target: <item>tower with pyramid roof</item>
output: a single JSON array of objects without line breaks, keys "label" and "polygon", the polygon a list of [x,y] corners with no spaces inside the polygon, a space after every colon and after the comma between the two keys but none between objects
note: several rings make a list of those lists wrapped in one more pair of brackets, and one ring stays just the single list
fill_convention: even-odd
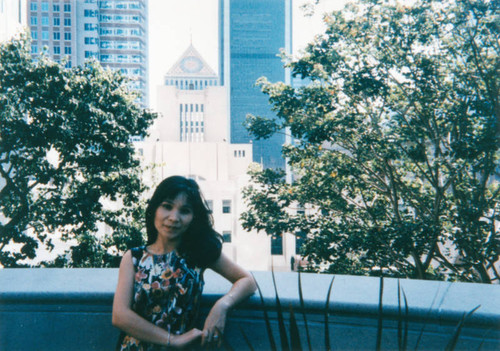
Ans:
[{"label": "tower with pyramid roof", "polygon": [[205,61],[195,48],[191,44],[167,73],[165,76],[165,86],[174,86],[182,90],[202,90],[210,86],[214,86],[218,85],[218,77]]},{"label": "tower with pyramid roof", "polygon": [[164,76],[164,85],[158,87],[158,111],[160,115],[152,129],[151,135],[156,141],[173,142],[221,142],[228,139],[227,96],[225,88],[219,85],[220,79],[191,43],[189,46]]},{"label": "tower with pyramid roof", "polygon": [[[260,167],[253,163],[253,143],[235,143],[230,141],[229,132],[229,100],[228,87],[220,85],[220,79],[191,44],[165,75],[163,84],[157,87],[157,110],[159,115],[150,131],[150,135],[146,140],[135,142],[144,170],[144,181],[153,189],[163,179],[172,175],[182,175],[196,180],[200,186],[214,219],[215,230],[223,236],[224,241],[223,250],[224,254],[247,269],[256,270],[267,270],[272,264],[275,269],[285,270],[289,268],[289,256],[283,256],[279,263],[271,253],[270,236],[259,234],[255,231],[247,232],[238,220],[247,207],[242,196],[244,187],[249,185],[250,178],[247,172],[250,167]],[[288,242],[294,243],[295,236],[289,234]],[[285,252],[296,252],[288,248]]]}]

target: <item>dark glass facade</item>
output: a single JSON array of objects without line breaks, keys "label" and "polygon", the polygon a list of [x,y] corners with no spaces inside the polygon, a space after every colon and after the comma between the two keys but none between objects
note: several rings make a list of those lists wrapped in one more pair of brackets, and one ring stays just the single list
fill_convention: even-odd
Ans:
[{"label": "dark glass facade", "polygon": [[268,99],[255,84],[258,78],[265,76],[272,82],[282,81],[288,82],[283,64],[278,55],[281,49],[291,50],[291,0],[220,0],[220,74],[223,84],[229,86],[230,102],[230,127],[231,143],[253,143],[253,153],[254,161],[261,163],[266,167],[284,168],[285,163],[281,155],[281,148],[285,140],[284,134],[278,134],[267,140],[253,140],[243,125],[247,114],[269,117],[273,116]]}]

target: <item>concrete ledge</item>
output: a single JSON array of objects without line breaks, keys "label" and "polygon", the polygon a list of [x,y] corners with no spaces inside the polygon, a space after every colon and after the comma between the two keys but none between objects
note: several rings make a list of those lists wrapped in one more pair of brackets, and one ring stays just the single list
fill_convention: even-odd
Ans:
[{"label": "concrete ledge", "polygon": [[[1,269],[0,274],[0,350],[108,350],[114,347],[119,332],[111,326],[111,306],[118,275],[117,269]],[[500,287],[496,285],[410,280],[400,280],[400,284],[407,297],[409,308],[409,348],[413,349],[416,342],[422,332],[419,349],[444,349],[462,315],[479,305],[479,309],[470,317],[462,333],[456,350],[477,349],[482,342],[482,350],[500,350]],[[333,347],[337,349],[374,349],[375,344],[378,310],[379,278],[348,276],[336,276],[331,295],[329,323]],[[226,332],[226,339],[236,350],[247,349],[240,327],[251,337],[255,350],[269,350],[269,342],[263,319],[262,306],[257,293],[231,313]],[[324,311],[327,291],[332,275],[302,274],[301,278],[309,328],[313,338],[314,351],[324,349]],[[384,279],[384,293],[383,298],[384,324],[383,349],[397,349],[397,327],[398,305],[396,279]],[[282,306],[288,311],[291,305],[298,316],[301,340],[305,347],[304,323],[299,313],[298,277],[296,273],[275,273],[276,281]],[[230,284],[221,277],[208,270],[205,276],[206,284],[202,307],[206,314],[213,302],[229,289]],[[253,272],[262,291],[266,306],[270,311],[275,337],[279,341],[275,310],[275,294],[270,272]]]}]

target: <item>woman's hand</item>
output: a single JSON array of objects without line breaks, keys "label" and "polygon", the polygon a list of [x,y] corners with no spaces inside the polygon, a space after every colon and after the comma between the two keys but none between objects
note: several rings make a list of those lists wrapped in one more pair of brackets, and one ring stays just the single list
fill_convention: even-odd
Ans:
[{"label": "woman's hand", "polygon": [[170,340],[170,347],[174,348],[175,349],[183,349],[197,340],[202,336],[203,332],[198,329],[194,328],[183,334],[177,335],[171,335]]},{"label": "woman's hand", "polygon": [[229,305],[222,299],[217,301],[210,311],[205,321],[202,338],[202,346],[206,344],[214,344],[219,347],[221,344],[225,326],[227,313],[229,309]]}]

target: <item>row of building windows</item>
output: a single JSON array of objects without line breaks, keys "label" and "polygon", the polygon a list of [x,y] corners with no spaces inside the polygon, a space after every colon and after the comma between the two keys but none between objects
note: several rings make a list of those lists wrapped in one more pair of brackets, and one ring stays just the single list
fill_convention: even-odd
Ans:
[{"label": "row of building windows", "polygon": [[[43,30],[40,32],[41,34],[40,39],[43,40],[49,40],[49,31],[47,30]],[[33,28],[31,32],[31,37],[34,41],[39,39],[38,33],[39,33],[36,28]],[[52,36],[54,41],[62,40],[61,39],[61,33],[59,32],[53,32]],[[64,35],[64,40],[69,41],[71,41],[72,37],[72,33],[70,32],[65,32]]]},{"label": "row of building windows", "polygon": [[102,54],[100,58],[101,58],[101,62],[106,63],[143,63],[145,60],[143,56],[141,55],[134,55],[118,54],[114,55],[110,54]]},{"label": "row of building windows", "polygon": [[140,29],[134,28],[128,29],[130,28],[118,28],[100,27],[99,30],[100,35],[105,36],[105,35],[112,36],[121,36],[125,37],[134,36],[141,36],[142,34],[142,30]]},{"label": "row of building windows", "polygon": [[126,24],[135,23],[143,23],[144,19],[140,16],[136,15],[100,15],[100,21],[103,22],[109,22],[128,23]]},{"label": "row of building windows", "polygon": [[98,28],[97,24],[89,23],[85,23],[84,26],[84,30],[87,31],[97,31],[98,29]]},{"label": "row of building windows", "polygon": [[204,127],[204,122],[202,121],[184,121],[182,119],[180,125],[186,127]]},{"label": "row of building windows", "polygon": [[[283,237],[281,236],[271,236],[271,254],[274,255],[283,255]],[[300,231],[295,234],[295,254],[300,254],[301,249],[305,242],[306,236],[305,232]]]},{"label": "row of building windows", "polygon": [[179,104],[180,122],[180,140],[184,142],[188,141],[195,142],[200,142],[204,141],[204,104]]},{"label": "row of building windows", "polygon": [[99,58],[99,54],[98,52],[90,51],[84,51],[84,57],[87,58],[94,58],[98,59]]},{"label": "row of building windows", "polygon": [[[40,8],[42,12],[48,12],[49,10],[49,3],[47,2],[42,2]],[[30,5],[30,10],[32,11],[36,11],[38,10],[38,6],[37,2],[31,2]],[[67,3],[66,3],[64,4],[63,5],[63,11],[66,12],[71,12],[71,4]],[[52,7],[52,11],[55,12],[60,12],[60,4],[53,4]]]},{"label": "row of building windows", "polygon": [[[53,49],[53,54],[57,55],[61,54],[61,47],[59,46],[54,46]],[[37,54],[38,52],[38,45],[34,44],[32,44],[31,49],[31,53],[33,54]],[[71,55],[72,51],[71,47],[67,46],[65,46],[64,49],[64,54],[69,55]]]},{"label": "row of building windows", "polygon": [[[232,201],[230,200],[222,200],[222,205],[221,209],[223,214],[227,214],[231,213]],[[213,200],[206,200],[207,206],[212,213],[214,212],[213,204]]]},{"label": "row of building windows", "polygon": [[137,76],[142,76],[144,73],[142,69],[140,68],[120,68],[120,72],[126,75]]},{"label": "row of building windows", "polygon": [[180,112],[181,114],[184,112],[204,112],[204,104],[180,104]]},{"label": "row of building windows", "polygon": [[245,150],[234,150],[234,157],[236,158],[240,158],[245,157]]},{"label": "row of building windows", "polygon": [[141,2],[137,1],[120,1],[112,0],[114,1],[107,0],[109,1],[100,1],[99,6],[102,9],[113,9],[111,8],[120,9],[140,9],[144,8],[144,6]]},{"label": "row of building windows", "polygon": [[147,88],[146,87],[145,83],[139,80],[130,80],[127,85],[131,90],[142,91],[143,91]]},{"label": "row of building windows", "polygon": [[99,39],[95,37],[84,37],[84,43],[87,45],[97,45],[99,41]]},{"label": "row of building windows", "polygon": [[107,49],[131,50],[141,50],[144,48],[141,42],[137,41],[114,41],[102,40],[100,44],[100,48]]},{"label": "row of building windows", "polygon": [[170,86],[175,86],[182,90],[201,90],[208,86],[217,86],[217,79],[192,80],[194,79],[165,79],[165,85]]},{"label": "row of building windows", "polygon": [[97,17],[98,15],[98,11],[96,10],[85,9],[84,12],[84,17]]},{"label": "row of building windows", "polygon": [[[49,18],[45,16],[41,16],[41,25],[44,26],[49,26]],[[38,25],[38,17],[34,16],[30,16],[30,25],[34,26]],[[71,25],[71,18],[64,18],[64,22],[63,20],[64,26],[70,27]],[[53,20],[53,26],[60,26],[61,20],[60,22],[60,18],[54,17]]]},{"label": "row of building windows", "polygon": [[[197,127],[188,127],[186,126],[182,127],[181,125],[181,133],[185,135],[187,134],[191,134],[196,133],[194,134],[202,133],[203,135],[204,131],[204,127],[203,126]],[[203,141],[201,140],[195,140],[198,141]]]}]

